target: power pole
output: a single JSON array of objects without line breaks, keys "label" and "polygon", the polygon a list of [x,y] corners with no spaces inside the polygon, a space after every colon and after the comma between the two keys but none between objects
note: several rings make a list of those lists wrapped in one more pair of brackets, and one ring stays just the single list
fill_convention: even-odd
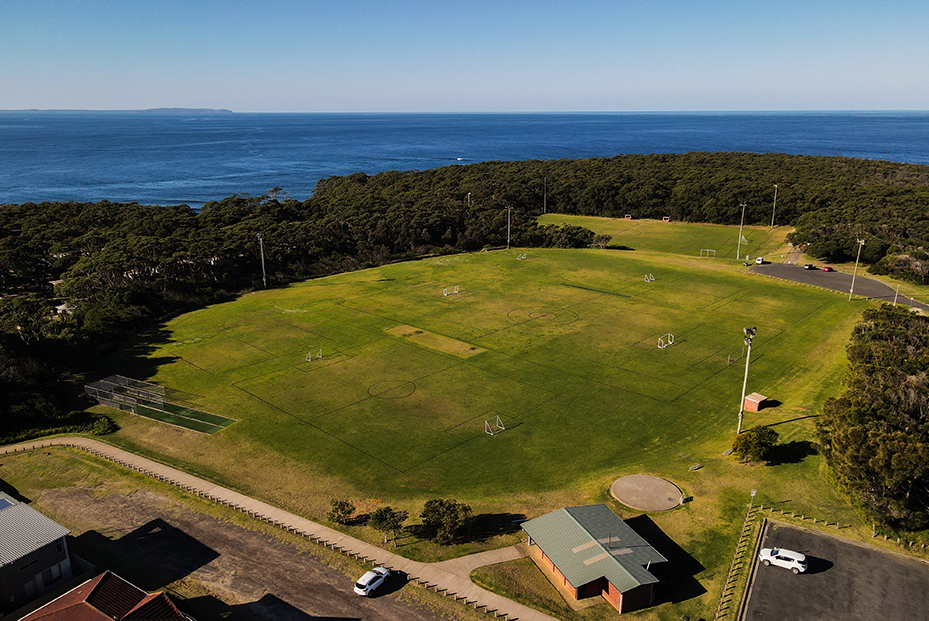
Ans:
[{"label": "power pole", "polygon": [[547,214],[547,178],[543,178],[543,214]]},{"label": "power pole", "polygon": [[748,349],[746,359],[745,372],[742,393],[738,418],[737,434],[741,434],[741,428],[743,420],[744,405],[751,351],[752,343],[756,333],[757,328],[755,327],[743,329],[744,335],[744,342]]},{"label": "power pole", "polygon": [[510,242],[511,220],[511,213],[512,207],[508,205],[507,230],[507,249],[510,250]]}]

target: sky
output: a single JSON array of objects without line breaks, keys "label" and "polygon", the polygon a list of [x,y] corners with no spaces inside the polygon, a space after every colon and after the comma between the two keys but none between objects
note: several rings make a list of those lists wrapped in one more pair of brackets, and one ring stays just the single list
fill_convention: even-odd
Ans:
[{"label": "sky", "polygon": [[841,110],[929,110],[929,3],[925,0],[679,0],[459,0],[252,0],[0,0],[0,109],[140,109],[174,107],[229,109],[238,112],[505,112]]}]

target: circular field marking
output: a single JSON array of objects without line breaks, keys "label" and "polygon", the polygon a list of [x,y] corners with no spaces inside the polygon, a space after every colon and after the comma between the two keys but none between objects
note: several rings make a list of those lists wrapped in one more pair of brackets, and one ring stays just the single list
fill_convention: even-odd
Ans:
[{"label": "circular field marking", "polygon": [[610,488],[611,495],[617,500],[628,507],[643,511],[663,511],[675,508],[683,502],[683,493],[676,485],[664,479],[648,475],[629,475],[617,479]]},{"label": "circular field marking", "polygon": [[415,383],[409,381],[399,380],[389,380],[372,384],[368,389],[368,393],[371,397],[386,399],[398,399],[410,396],[416,389]]},{"label": "circular field marking", "polygon": [[551,312],[536,308],[523,308],[510,310],[507,314],[507,318],[514,323],[523,323],[529,321],[540,321],[552,325],[566,325],[574,322],[578,320],[579,316],[575,311],[567,309]]}]

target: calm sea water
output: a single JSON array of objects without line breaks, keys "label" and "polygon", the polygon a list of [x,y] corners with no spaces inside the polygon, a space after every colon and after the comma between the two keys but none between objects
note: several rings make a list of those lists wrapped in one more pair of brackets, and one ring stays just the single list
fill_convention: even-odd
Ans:
[{"label": "calm sea water", "polygon": [[635,153],[678,153],[701,151],[775,152],[814,155],[833,155],[929,164],[929,112],[873,113],[702,113],[520,114],[263,114],[0,112],[0,204],[59,200],[137,202],[144,204],[188,204],[194,207],[235,194],[259,195],[280,186],[294,199],[307,199],[319,179],[334,175],[431,168],[492,160],[583,158]]}]

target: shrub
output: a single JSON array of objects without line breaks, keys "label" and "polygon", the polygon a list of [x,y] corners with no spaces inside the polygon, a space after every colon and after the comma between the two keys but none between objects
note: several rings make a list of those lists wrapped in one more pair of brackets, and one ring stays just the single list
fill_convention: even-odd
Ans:
[{"label": "shrub", "polygon": [[770,449],[777,444],[779,437],[778,432],[767,426],[752,427],[736,437],[733,443],[732,448],[733,453],[741,458],[743,462],[762,460]]},{"label": "shrub", "polygon": [[336,499],[331,499],[330,503],[331,508],[326,517],[333,522],[344,525],[350,523],[355,511],[355,506],[351,501]]}]

